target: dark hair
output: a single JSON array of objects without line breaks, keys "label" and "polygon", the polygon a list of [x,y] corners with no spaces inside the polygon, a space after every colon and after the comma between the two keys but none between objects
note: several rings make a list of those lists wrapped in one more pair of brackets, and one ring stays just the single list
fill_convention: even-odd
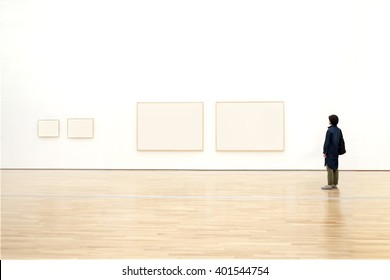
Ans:
[{"label": "dark hair", "polygon": [[330,115],[329,118],[330,123],[333,125],[337,125],[339,121],[338,116],[336,115]]}]

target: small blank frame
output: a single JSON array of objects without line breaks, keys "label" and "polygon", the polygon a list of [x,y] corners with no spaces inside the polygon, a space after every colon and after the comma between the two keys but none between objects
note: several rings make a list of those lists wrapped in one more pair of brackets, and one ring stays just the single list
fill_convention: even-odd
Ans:
[{"label": "small blank frame", "polygon": [[38,137],[45,138],[58,138],[59,136],[59,125],[60,121],[58,120],[53,120],[38,120]]},{"label": "small blank frame", "polygon": [[216,150],[219,151],[274,151],[284,151],[284,102],[274,101],[276,102],[220,102],[216,103]]},{"label": "small blank frame", "polygon": [[203,103],[197,102],[155,102],[145,103],[139,102],[137,105],[137,151],[203,151]]},{"label": "small blank frame", "polygon": [[67,126],[68,138],[81,138],[79,139],[89,138],[89,139],[94,137],[94,119],[90,118],[69,118],[67,122]]}]

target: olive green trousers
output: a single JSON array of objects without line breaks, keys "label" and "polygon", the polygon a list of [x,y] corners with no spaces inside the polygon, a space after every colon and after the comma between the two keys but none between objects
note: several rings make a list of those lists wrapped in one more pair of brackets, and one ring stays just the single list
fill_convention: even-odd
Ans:
[{"label": "olive green trousers", "polygon": [[332,186],[334,185],[338,185],[339,175],[339,170],[337,169],[334,170],[330,168],[327,165],[327,173],[328,185]]}]

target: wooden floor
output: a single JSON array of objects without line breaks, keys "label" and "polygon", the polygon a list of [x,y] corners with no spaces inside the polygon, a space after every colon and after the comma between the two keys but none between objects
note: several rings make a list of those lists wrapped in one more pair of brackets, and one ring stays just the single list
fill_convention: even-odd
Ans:
[{"label": "wooden floor", "polygon": [[390,259],[390,172],[340,172],[340,190],[324,191],[319,188],[325,184],[326,171],[133,171],[23,170],[1,170],[2,259],[153,259],[165,258],[184,259],[212,258],[307,259]]}]

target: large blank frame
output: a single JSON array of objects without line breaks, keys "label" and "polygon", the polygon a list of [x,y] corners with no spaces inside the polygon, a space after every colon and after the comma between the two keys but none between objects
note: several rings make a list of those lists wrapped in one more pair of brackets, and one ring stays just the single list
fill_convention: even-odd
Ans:
[{"label": "large blank frame", "polygon": [[216,151],[222,151],[284,151],[284,102],[278,102],[216,102]]},{"label": "large blank frame", "polygon": [[203,114],[203,103],[199,102],[139,102],[137,105],[137,151],[203,151],[203,125],[204,121]]},{"label": "large blank frame", "polygon": [[52,119],[50,119],[45,120],[38,120],[38,137],[45,138],[58,138],[59,136],[59,125],[60,121],[58,120]]},{"label": "large blank frame", "polygon": [[68,133],[68,138],[78,138],[82,139],[87,138],[93,138],[94,136],[94,119],[90,118],[70,118],[67,123]]}]

